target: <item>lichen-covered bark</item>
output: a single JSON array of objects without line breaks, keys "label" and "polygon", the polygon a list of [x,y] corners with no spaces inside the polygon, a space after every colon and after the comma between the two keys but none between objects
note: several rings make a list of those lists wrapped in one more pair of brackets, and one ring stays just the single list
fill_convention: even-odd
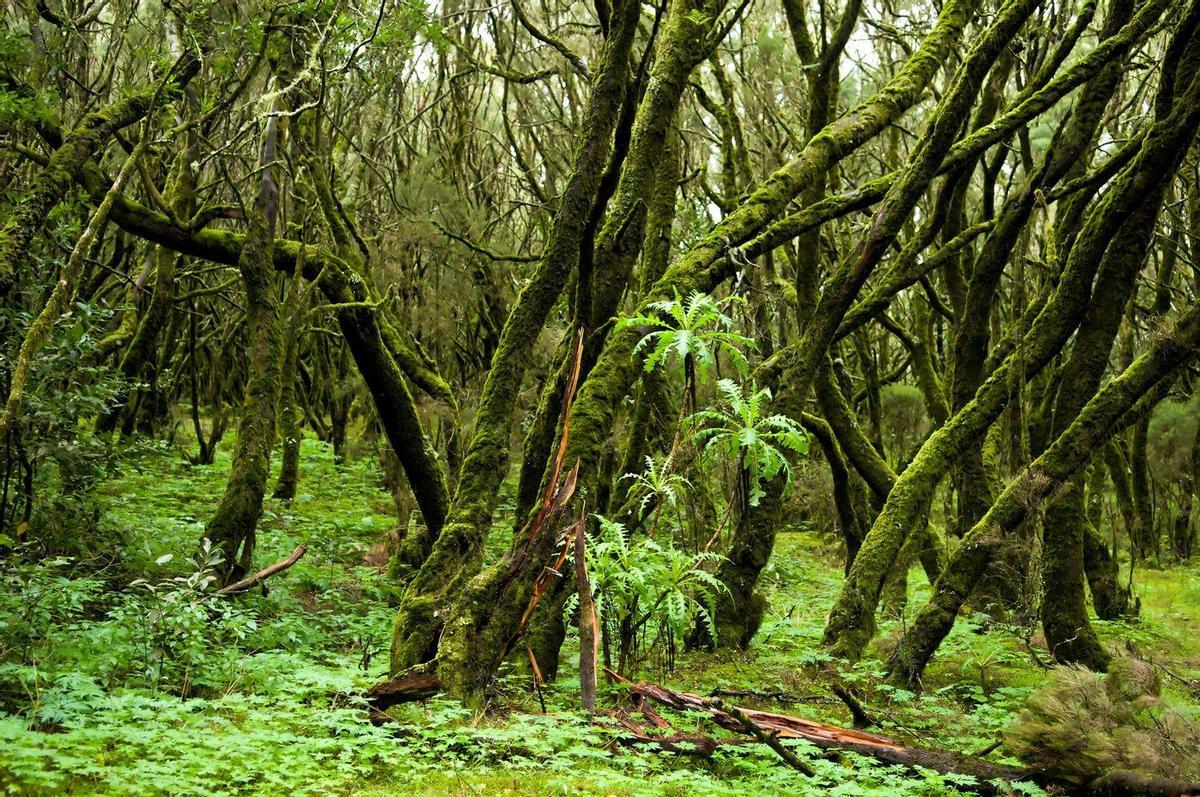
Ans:
[{"label": "lichen-covered bark", "polygon": [[[1200,114],[1191,109],[1157,121],[1151,137],[1168,127],[1176,150],[1156,165],[1157,173],[1138,171],[1134,179],[1141,204],[1124,221],[1104,252],[1086,319],[1078,330],[1066,365],[1055,405],[1052,435],[1062,432],[1097,388],[1109,363],[1110,353],[1151,240],[1165,192],[1184,154],[1181,143],[1193,139]],[[1044,522],[1042,620],[1048,644],[1057,661],[1083,664],[1097,670],[1105,668],[1109,658],[1090,627],[1084,593],[1084,545],[1086,522],[1081,479],[1077,479],[1048,507]],[[1185,103],[1200,101],[1200,90],[1187,92],[1177,101]]]},{"label": "lichen-covered bark", "polygon": [[[984,377],[993,307],[999,281],[1022,235],[1037,199],[1074,170],[1081,171],[1105,109],[1119,81],[1120,74],[1117,62],[1111,62],[1086,84],[1067,123],[1058,129],[1038,166],[1004,204],[971,269],[964,307],[955,327],[951,396],[953,410],[961,409],[973,397]],[[956,525],[959,536],[970,529],[991,505],[993,496],[984,468],[981,445],[970,445],[962,455],[953,475],[959,498]],[[1130,18],[1133,8],[1131,0],[1119,0],[1111,4],[1102,34],[1106,39],[1115,36]]]},{"label": "lichen-covered bark", "polygon": [[22,404],[24,395],[37,353],[50,337],[54,324],[66,310],[82,273],[84,263],[94,243],[107,223],[117,197],[134,170],[136,163],[145,153],[147,145],[140,142],[126,160],[112,186],[90,217],[88,223],[77,241],[67,262],[62,268],[46,301],[29,326],[9,375],[5,399],[0,409],[0,437],[6,437],[12,428]]},{"label": "lichen-covered bark", "polygon": [[[429,370],[423,360],[404,343],[398,331],[377,307],[367,282],[361,274],[364,268],[358,242],[339,209],[326,169],[315,161],[321,142],[315,123],[302,124],[300,139],[304,149],[318,206],[334,243],[335,254],[302,242],[275,241],[275,257],[290,258],[293,270],[298,266],[306,278],[315,280],[329,302],[336,307],[337,323],[371,396],[379,421],[405,472],[428,534],[416,538],[429,541],[441,531],[448,513],[449,493],[443,468],[421,422],[406,376],[436,397],[449,391],[437,375]],[[344,435],[344,417],[332,416],[336,457],[340,452],[339,437]],[[423,544],[411,555],[422,560],[429,550]]]},{"label": "lichen-covered bark", "polygon": [[[101,154],[111,138],[117,131],[142,119],[155,105],[169,100],[178,89],[179,83],[170,83],[164,91],[154,87],[142,89],[84,117],[72,132],[65,137],[50,158],[48,165],[38,176],[0,229],[0,293],[9,294],[18,269],[30,252],[30,245],[52,208],[64,200],[89,160]],[[185,84],[196,70],[189,68],[180,75]]]},{"label": "lichen-covered bark", "polygon": [[[170,316],[175,290],[175,269],[180,256],[165,246],[155,246],[153,251],[154,267],[154,283],[149,303],[140,319],[130,310],[130,319],[136,326],[120,362],[119,370],[126,381],[135,385],[141,383],[152,386],[156,383],[156,357],[160,335]],[[188,132],[187,145],[176,157],[165,196],[170,203],[176,218],[190,218],[195,211],[195,175],[191,164],[198,156],[195,132]],[[122,412],[127,417],[123,427],[132,430],[136,415],[140,408],[141,388],[134,388],[127,396],[101,416],[97,423],[97,431],[109,432],[114,429]]]},{"label": "lichen-covered bark", "polygon": [[835,509],[838,513],[840,529],[846,549],[845,569],[847,573],[865,534],[864,520],[856,510],[850,487],[851,476],[842,448],[832,427],[826,420],[806,413],[800,419],[807,433],[817,441],[830,468],[833,485]]},{"label": "lichen-covered bark", "polygon": [[[647,298],[653,300],[696,290],[709,291],[726,272],[721,261],[729,244],[739,244],[760,230],[798,194],[824,176],[831,166],[880,132],[914,102],[937,67],[940,56],[946,52],[969,18],[971,3],[961,2],[945,6],[933,31],[893,79],[880,92],[816,134],[799,157],[772,175],[665,274]],[[581,389],[572,414],[572,436],[568,459],[579,458],[585,471],[593,468],[620,402],[638,370],[631,354],[638,338],[637,331],[627,327],[613,332],[604,351]],[[752,564],[765,544],[768,553],[777,520],[764,519],[743,530],[763,531],[770,537],[744,540],[745,563]],[[827,338],[837,329],[836,319],[826,333]],[[847,306],[852,292],[839,298]]]},{"label": "lichen-covered bark", "polygon": [[[273,269],[293,274],[299,265],[305,279],[314,280],[331,305],[348,305],[338,310],[337,321],[370,392],[386,434],[402,464],[428,528],[436,532],[445,521],[449,494],[436,454],[426,438],[406,377],[435,397],[448,401],[449,387],[398,337],[367,305],[371,300],[367,284],[342,257],[330,250],[295,240],[276,238],[267,245]],[[197,229],[183,228],[164,215],[120,194],[113,204],[110,219],[131,233],[172,250],[226,265],[237,265],[247,242],[247,234],[209,227]],[[74,176],[95,202],[101,202],[111,186],[96,164],[84,161]]]},{"label": "lichen-covered bark", "polygon": [[261,188],[248,215],[248,231],[238,264],[246,294],[247,348],[244,355],[250,366],[238,424],[238,435],[230,472],[222,498],[204,533],[224,558],[218,570],[224,583],[236,581],[250,571],[256,540],[256,529],[269,476],[270,456],[276,433],[276,405],[279,397],[281,365],[283,358],[283,337],[279,322],[279,304],[273,285],[274,272],[270,260],[273,235],[279,195],[272,168],[279,143],[277,121],[273,118],[268,121],[263,147]]},{"label": "lichen-covered bark", "polygon": [[824,418],[828,422],[849,462],[869,486],[877,502],[877,506],[881,506],[895,484],[896,475],[863,432],[855,414],[843,392],[834,381],[832,367],[827,363],[818,372],[815,382],[816,396]]},{"label": "lichen-covered bark", "polygon": [[1130,448],[1130,480],[1136,513],[1138,520],[1134,545],[1135,555],[1143,559],[1153,553],[1157,554],[1159,545],[1158,533],[1155,524],[1155,518],[1147,455],[1149,418],[1143,418],[1133,429]]},{"label": "lichen-covered bark", "polygon": [[1095,523],[1087,521],[1084,528],[1083,547],[1083,562],[1094,609],[1100,619],[1113,620],[1131,612],[1136,613],[1136,604],[1126,586],[1121,583],[1119,563]]},{"label": "lichen-covered bark", "polygon": [[[741,245],[764,230],[799,194],[829,171],[834,165],[880,133],[915,103],[964,29],[974,6],[971,0],[947,3],[932,31],[894,77],[879,92],[821,130],[795,158],[754,189],[745,200],[669,268],[645,297],[640,309],[648,312],[648,303],[696,291],[709,292],[730,273],[728,247]],[[594,464],[611,427],[614,413],[640,369],[631,354],[640,336],[637,330],[627,326],[610,334],[605,348],[582,388],[573,410],[571,454],[579,458],[585,471]],[[816,224],[818,214],[804,215],[804,224]]]}]

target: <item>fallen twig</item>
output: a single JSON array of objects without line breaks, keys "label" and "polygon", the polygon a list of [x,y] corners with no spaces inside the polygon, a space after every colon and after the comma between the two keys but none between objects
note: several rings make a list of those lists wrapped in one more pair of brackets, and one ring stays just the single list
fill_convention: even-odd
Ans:
[{"label": "fallen twig", "polygon": [[725,710],[742,724],[745,730],[749,732],[759,741],[765,744],[775,752],[790,766],[805,775],[812,777],[816,774],[811,766],[797,757],[794,753],[782,745],[777,736],[772,733],[768,733],[747,716],[745,712],[735,706],[725,707],[719,699],[714,702],[716,708]]},{"label": "fallen twig", "polygon": [[865,709],[861,703],[846,687],[839,683],[835,683],[830,686],[833,692],[847,707],[850,711],[853,719],[853,728],[862,729],[879,725],[878,721]]},{"label": "fallen twig", "polygon": [[429,662],[411,668],[396,678],[377,684],[368,691],[365,696],[371,711],[371,720],[373,724],[380,724],[381,718],[386,716],[383,712],[389,707],[403,703],[425,700],[441,691],[441,683],[435,672],[435,662]]},{"label": "fallen twig", "polygon": [[242,593],[268,578],[291,567],[303,557],[307,549],[307,545],[302,543],[285,558],[273,564],[249,577],[219,589],[216,594],[226,596]]}]

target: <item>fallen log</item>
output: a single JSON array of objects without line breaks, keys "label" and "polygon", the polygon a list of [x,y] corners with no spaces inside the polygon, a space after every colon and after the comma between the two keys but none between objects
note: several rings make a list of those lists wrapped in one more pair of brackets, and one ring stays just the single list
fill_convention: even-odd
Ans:
[{"label": "fallen log", "polygon": [[1085,784],[1066,781],[1049,773],[989,762],[969,755],[904,746],[887,737],[792,716],[726,705],[720,701],[650,683],[634,683],[610,672],[618,680],[626,684],[632,694],[659,703],[675,710],[707,713],[719,727],[736,732],[764,733],[778,744],[779,739],[803,739],[823,750],[853,752],[873,758],[883,763],[971,776],[978,782],[971,790],[985,794],[1000,794],[999,782],[1032,781],[1059,794],[1084,795],[1090,797],[1133,797],[1137,795],[1200,795],[1200,784],[1191,784],[1129,771],[1109,772]]},{"label": "fallen log", "polygon": [[780,690],[762,690],[727,688],[714,688],[708,693],[713,697],[751,698],[757,700],[765,700],[780,703],[808,703],[835,702],[835,698],[820,694],[808,695],[797,695]]},{"label": "fallen log", "polygon": [[387,708],[404,703],[421,701],[429,698],[441,691],[441,684],[434,668],[434,662],[429,662],[409,669],[396,678],[377,684],[366,692],[366,699],[371,712],[371,719],[374,724],[378,724]]}]

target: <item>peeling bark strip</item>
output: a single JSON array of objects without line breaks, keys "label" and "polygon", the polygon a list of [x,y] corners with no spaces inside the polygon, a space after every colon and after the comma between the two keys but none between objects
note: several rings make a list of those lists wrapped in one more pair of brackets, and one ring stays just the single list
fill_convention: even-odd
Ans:
[{"label": "peeling bark strip", "polygon": [[594,713],[596,706],[597,668],[599,633],[598,620],[586,567],[586,536],[580,529],[575,532],[574,547],[576,578],[579,601],[579,622],[580,647],[579,662],[581,698],[585,710],[589,713]]}]

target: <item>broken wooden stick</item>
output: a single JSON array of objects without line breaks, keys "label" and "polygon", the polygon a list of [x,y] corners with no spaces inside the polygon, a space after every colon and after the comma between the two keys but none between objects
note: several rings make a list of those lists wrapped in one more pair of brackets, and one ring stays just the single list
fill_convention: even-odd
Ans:
[{"label": "broken wooden stick", "polygon": [[244,579],[219,589],[216,594],[226,596],[243,593],[268,578],[293,566],[306,553],[307,545],[302,543],[285,558]]},{"label": "broken wooden stick", "polygon": [[579,668],[582,704],[589,715],[594,714],[596,706],[598,642],[599,632],[596,611],[586,567],[586,531],[581,527],[575,534],[574,547],[576,576],[579,606],[578,623],[580,642]]},{"label": "broken wooden stick", "polygon": [[848,688],[839,683],[835,683],[830,686],[833,692],[847,707],[851,712],[854,728],[863,729],[879,725],[877,720],[865,709],[860,701],[852,694]]},{"label": "broken wooden stick", "polygon": [[815,770],[807,763],[796,756],[794,752],[783,746],[776,735],[772,733],[768,733],[747,716],[744,711],[735,706],[725,707],[721,700],[714,700],[714,705],[717,709],[724,710],[740,722],[746,731],[752,734],[757,740],[771,748],[788,765],[805,775],[811,777],[815,776]]},{"label": "broken wooden stick", "polygon": [[428,662],[408,669],[399,676],[374,686],[365,695],[367,702],[372,711],[372,723],[377,724],[377,714],[382,714],[387,708],[404,703],[424,700],[438,693],[442,687],[435,669],[436,662]]}]

